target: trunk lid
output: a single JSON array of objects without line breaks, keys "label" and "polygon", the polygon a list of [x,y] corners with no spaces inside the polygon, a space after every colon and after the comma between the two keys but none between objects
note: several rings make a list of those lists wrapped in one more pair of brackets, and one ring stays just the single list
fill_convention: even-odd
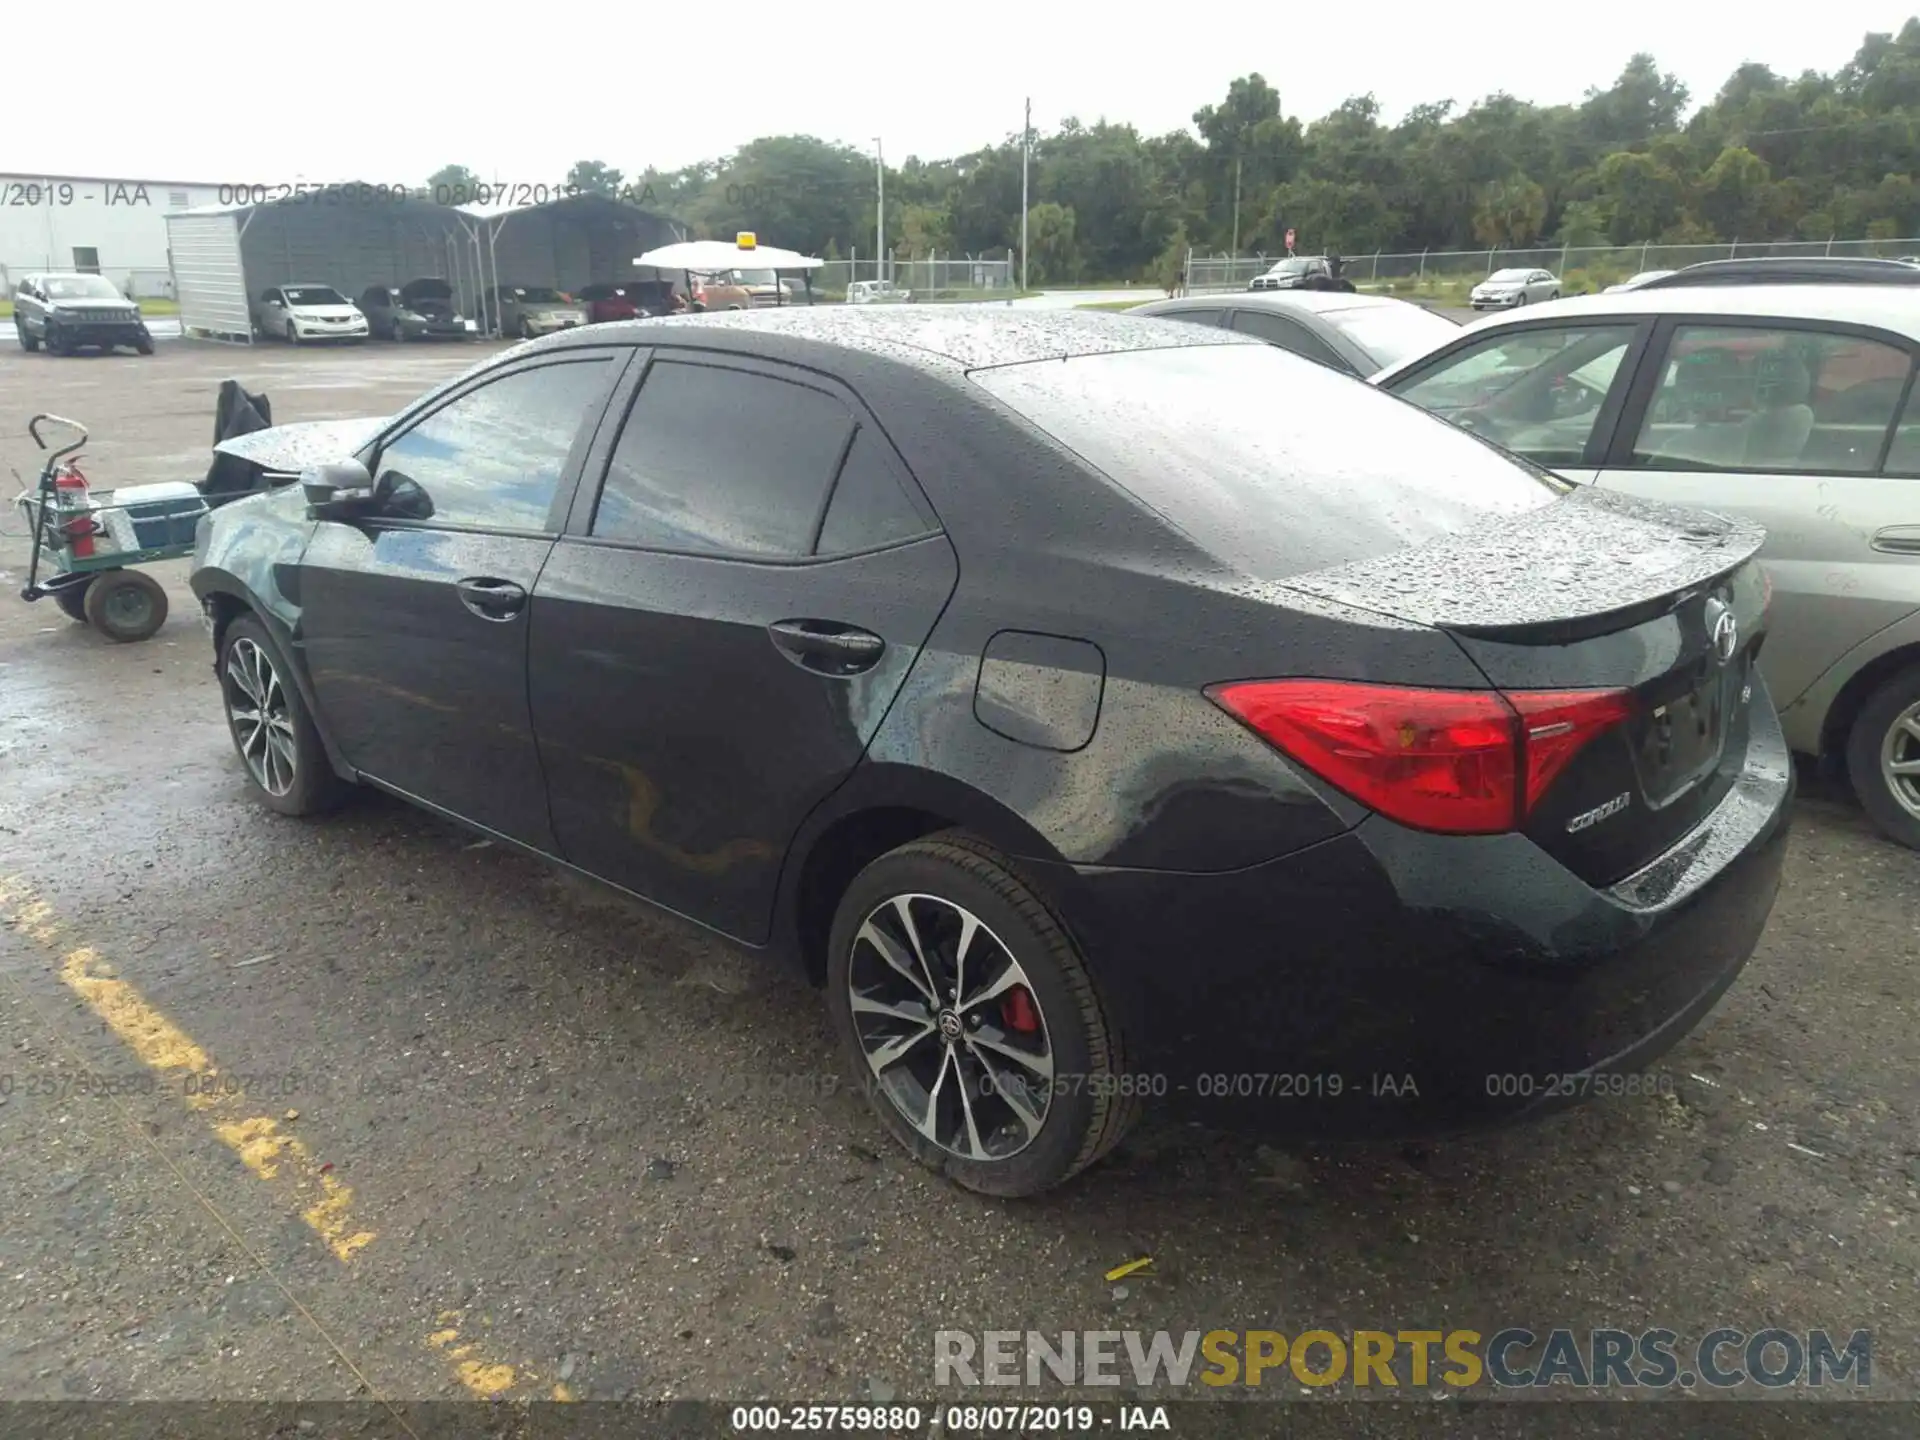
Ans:
[{"label": "trunk lid", "polygon": [[1494,686],[1506,692],[1623,689],[1633,697],[1629,717],[1585,743],[1528,812],[1526,834],[1591,885],[1610,885],[1657,858],[1704,818],[1731,788],[1745,765],[1750,707],[1769,702],[1754,665],[1764,637],[1767,584],[1756,559],[1765,531],[1747,521],[1584,488],[1553,504],[1381,557],[1289,580],[1290,588],[1440,629],[1451,636]]}]

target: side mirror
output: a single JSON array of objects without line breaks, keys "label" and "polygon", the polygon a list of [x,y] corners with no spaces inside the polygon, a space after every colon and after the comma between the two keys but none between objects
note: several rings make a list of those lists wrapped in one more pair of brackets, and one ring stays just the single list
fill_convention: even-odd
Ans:
[{"label": "side mirror", "polygon": [[339,519],[365,508],[374,498],[373,482],[364,465],[355,459],[308,467],[300,476],[310,519]]},{"label": "side mirror", "polygon": [[404,519],[423,520],[430,519],[434,513],[434,506],[428,493],[409,477],[396,471],[387,471],[373,490],[372,506],[378,513]]}]

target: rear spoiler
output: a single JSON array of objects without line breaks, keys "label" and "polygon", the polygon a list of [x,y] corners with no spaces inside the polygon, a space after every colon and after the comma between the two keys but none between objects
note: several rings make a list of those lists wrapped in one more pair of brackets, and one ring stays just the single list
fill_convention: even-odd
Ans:
[{"label": "rear spoiler", "polygon": [[1322,599],[1465,635],[1508,638],[1525,631],[1532,638],[1565,642],[1619,628],[1637,612],[1664,610],[1676,596],[1713,584],[1756,556],[1766,539],[1764,528],[1750,521],[1714,512],[1682,508],[1590,486],[1582,486],[1550,504],[1377,557],[1289,579],[1284,587]]}]

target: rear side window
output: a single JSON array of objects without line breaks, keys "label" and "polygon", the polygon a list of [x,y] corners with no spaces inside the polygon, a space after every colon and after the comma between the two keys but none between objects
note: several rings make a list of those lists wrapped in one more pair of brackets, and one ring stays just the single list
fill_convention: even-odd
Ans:
[{"label": "rear side window", "polygon": [[1907,350],[1857,335],[1795,328],[1681,326],[1675,332],[1633,451],[1633,464],[1644,468],[1867,473],[1874,469],[1906,390],[1912,362]]},{"label": "rear side window", "polygon": [[908,496],[886,453],[886,442],[865,425],[857,431],[829,503],[817,549],[823,555],[848,553],[905,541],[930,532],[931,528]]},{"label": "rear side window", "polygon": [[1211,552],[1255,577],[1273,580],[1372,557],[1550,503],[1570,487],[1367,385],[1259,345],[1217,345],[1130,351],[975,371],[974,381]]},{"label": "rear side window", "polygon": [[1242,309],[1234,311],[1233,326],[1235,330],[1287,350],[1323,365],[1346,371],[1351,369],[1329,345],[1313,334],[1301,323],[1291,318],[1252,309]]},{"label": "rear side window", "polygon": [[592,535],[673,551],[761,557],[798,557],[810,554],[822,509],[853,432],[853,418],[840,400],[810,386],[752,371],[677,361],[658,361],[650,368],[619,435],[591,527]]}]

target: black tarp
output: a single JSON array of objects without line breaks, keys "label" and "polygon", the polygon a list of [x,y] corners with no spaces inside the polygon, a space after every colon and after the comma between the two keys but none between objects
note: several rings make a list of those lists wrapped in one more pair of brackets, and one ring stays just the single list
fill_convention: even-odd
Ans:
[{"label": "black tarp", "polygon": [[[250,394],[234,379],[222,381],[219,391],[213,444],[273,427],[270,402],[264,394]],[[200,489],[209,500],[229,499],[265,488],[263,482],[264,472],[260,466],[234,456],[215,454]]]}]

